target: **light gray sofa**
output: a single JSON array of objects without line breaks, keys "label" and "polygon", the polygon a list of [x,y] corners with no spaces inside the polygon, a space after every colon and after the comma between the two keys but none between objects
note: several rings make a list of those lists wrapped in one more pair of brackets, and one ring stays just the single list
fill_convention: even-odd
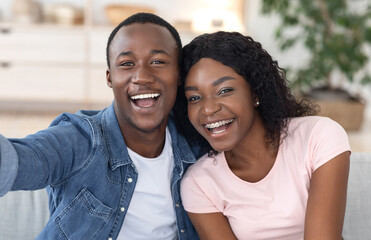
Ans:
[{"label": "light gray sofa", "polygon": [[348,186],[348,190],[346,212],[343,231],[343,236],[345,240],[366,240],[371,239],[371,153],[352,153]]},{"label": "light gray sofa", "polygon": [[[46,223],[49,217],[47,195],[45,190],[40,190],[36,191],[27,191],[11,192],[0,199],[0,240],[23,240],[34,239],[38,234]],[[343,235],[345,240],[362,240],[371,239],[371,153],[352,153],[351,158],[351,164],[348,188],[348,195],[346,212]]]}]

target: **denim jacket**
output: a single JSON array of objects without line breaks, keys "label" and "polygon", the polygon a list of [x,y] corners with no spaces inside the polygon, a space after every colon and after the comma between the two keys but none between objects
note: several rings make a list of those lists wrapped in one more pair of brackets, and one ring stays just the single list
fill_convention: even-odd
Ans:
[{"label": "denim jacket", "polygon": [[[76,114],[65,113],[56,118],[49,128],[22,139],[6,139],[0,135],[0,196],[11,190],[33,190],[47,187],[49,197],[50,219],[37,239],[116,239],[121,228],[134,191],[138,175],[132,162],[129,157],[126,146],[117,121],[113,105],[101,111],[81,111]],[[182,205],[180,197],[180,179],[186,170],[196,159],[185,139],[178,134],[173,121],[170,117],[168,126],[172,139],[173,154],[175,162],[171,184],[173,204],[176,214],[179,239],[199,239]]]}]

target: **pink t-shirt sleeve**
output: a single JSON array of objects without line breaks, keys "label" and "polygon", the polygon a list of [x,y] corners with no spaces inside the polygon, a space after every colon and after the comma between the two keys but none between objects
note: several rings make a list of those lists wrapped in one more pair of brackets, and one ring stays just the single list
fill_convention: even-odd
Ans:
[{"label": "pink t-shirt sleeve", "polygon": [[187,212],[199,213],[203,213],[220,212],[210,198],[205,193],[202,188],[192,175],[197,170],[195,164],[188,169],[181,182],[181,189],[180,187],[181,193],[182,203],[184,207]]},{"label": "pink t-shirt sleeve", "polygon": [[309,141],[309,145],[312,150],[310,152],[309,161],[310,167],[313,172],[318,168],[333,158],[342,153],[346,151],[350,151],[350,147],[347,135],[344,129],[336,122],[328,118],[323,117],[317,122],[313,128]]}]

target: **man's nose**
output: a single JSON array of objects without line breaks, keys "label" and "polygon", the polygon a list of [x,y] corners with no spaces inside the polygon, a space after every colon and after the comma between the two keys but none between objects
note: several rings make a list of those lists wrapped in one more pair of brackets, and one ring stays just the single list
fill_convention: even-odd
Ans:
[{"label": "man's nose", "polygon": [[144,66],[141,66],[137,67],[136,71],[133,75],[132,78],[132,82],[133,84],[144,85],[155,82],[154,81],[154,76],[151,71]]}]

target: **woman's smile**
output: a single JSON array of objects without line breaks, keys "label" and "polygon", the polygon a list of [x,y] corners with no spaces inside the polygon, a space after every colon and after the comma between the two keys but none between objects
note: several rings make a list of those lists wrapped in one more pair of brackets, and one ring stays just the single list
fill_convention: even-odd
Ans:
[{"label": "woman's smile", "polygon": [[211,123],[205,124],[204,126],[207,130],[208,131],[212,134],[219,134],[225,132],[233,121],[235,120],[233,119],[227,119],[229,120],[224,120]]}]

